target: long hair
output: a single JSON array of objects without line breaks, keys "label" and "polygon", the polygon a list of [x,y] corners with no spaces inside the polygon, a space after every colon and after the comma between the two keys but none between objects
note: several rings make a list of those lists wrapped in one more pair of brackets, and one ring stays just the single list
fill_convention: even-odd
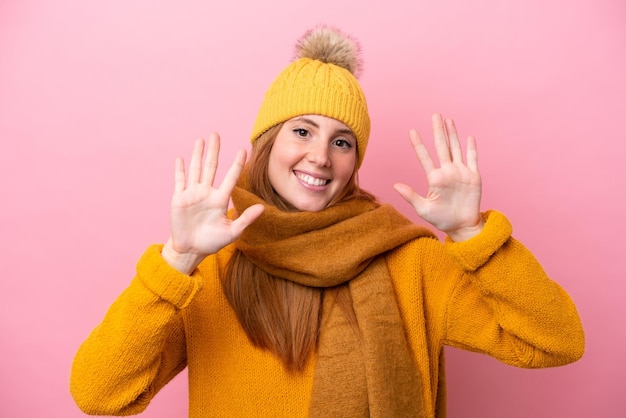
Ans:
[{"label": "long hair", "polygon": [[[274,276],[256,266],[239,249],[235,251],[228,264],[222,284],[225,295],[235,312],[240,323],[252,344],[268,350],[277,356],[288,370],[302,370],[316,346],[319,334],[322,306],[324,297],[332,297],[357,332],[358,329],[350,295],[346,286],[328,289],[309,287]],[[279,124],[263,134],[254,142],[250,158],[244,169],[243,176],[249,190],[268,203],[284,211],[293,211],[297,210],[275,192],[269,180],[268,165],[271,149],[283,124]],[[330,205],[357,197],[368,200],[375,201],[374,195],[359,189],[356,164],[352,177],[343,191]]]}]

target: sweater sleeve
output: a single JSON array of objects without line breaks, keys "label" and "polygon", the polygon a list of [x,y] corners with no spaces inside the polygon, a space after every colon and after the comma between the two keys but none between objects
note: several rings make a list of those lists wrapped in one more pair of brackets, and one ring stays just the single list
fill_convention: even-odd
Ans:
[{"label": "sweater sleeve", "polygon": [[448,239],[444,246],[461,275],[450,293],[445,316],[444,344],[488,354],[505,363],[520,367],[532,368],[558,366],[578,360],[584,352],[584,334],[577,311],[569,295],[556,283],[549,279],[541,266],[529,250],[511,236],[512,228],[508,220],[499,212],[491,211],[484,215],[486,222],[483,232],[469,241],[455,243]]},{"label": "sweater sleeve", "polygon": [[185,275],[170,267],[160,256],[161,246],[153,245],[146,251],[137,264],[137,274],[129,286],[110,307],[103,320],[92,332],[79,348],[73,362],[70,381],[70,391],[80,409],[87,414],[98,415],[132,415],[143,411],[157,392],[186,366],[185,332],[182,318],[183,312],[202,286],[202,281],[197,272],[190,276]]}]

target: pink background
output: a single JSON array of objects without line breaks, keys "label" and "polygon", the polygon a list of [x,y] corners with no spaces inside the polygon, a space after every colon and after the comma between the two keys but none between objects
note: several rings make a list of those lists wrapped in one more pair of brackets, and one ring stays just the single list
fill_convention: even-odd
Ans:
[{"label": "pink background", "polygon": [[[406,131],[415,126],[431,141],[430,115],[437,111],[454,118],[463,136],[476,135],[484,184],[483,208],[499,208],[512,219],[516,235],[533,250],[551,276],[569,291],[579,308],[587,333],[587,352],[580,362],[561,368],[531,371],[512,368],[480,355],[448,349],[449,417],[623,417],[626,338],[623,267],[624,218],[626,86],[626,3],[620,0],[530,0],[511,2],[492,0],[402,1],[270,0],[254,2],[180,1],[133,1],[7,0],[0,2],[0,250],[2,266],[0,316],[0,417],[80,417],[68,392],[69,369],[75,350],[134,274],[135,262],[148,244],[166,240],[174,157],[189,155],[193,139],[216,129],[223,137],[222,172],[238,147],[247,147],[247,138],[265,88],[290,59],[293,42],[304,30],[320,22],[337,25],[362,40],[366,65],[361,81],[369,101],[373,123],[371,144],[361,173],[361,184],[410,215],[409,208],[390,187],[396,181],[408,182],[423,191],[423,176],[410,148]],[[185,416],[187,409],[185,373],[163,390],[143,416],[150,417]]]}]

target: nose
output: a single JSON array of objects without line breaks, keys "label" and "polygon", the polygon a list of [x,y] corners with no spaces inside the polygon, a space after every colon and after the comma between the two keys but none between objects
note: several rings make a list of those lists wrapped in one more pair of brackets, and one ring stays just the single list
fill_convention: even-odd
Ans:
[{"label": "nose", "polygon": [[320,167],[329,167],[331,163],[329,152],[329,147],[325,141],[318,140],[313,142],[309,144],[307,151],[306,157],[308,161]]}]

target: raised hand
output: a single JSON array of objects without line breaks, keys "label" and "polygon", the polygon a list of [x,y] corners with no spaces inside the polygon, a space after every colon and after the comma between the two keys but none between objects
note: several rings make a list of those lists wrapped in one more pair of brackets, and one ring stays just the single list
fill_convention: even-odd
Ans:
[{"label": "raised hand", "polygon": [[189,167],[189,172],[186,176],[184,161],[180,157],[176,159],[174,191],[171,202],[171,234],[162,251],[163,258],[173,267],[189,275],[207,255],[215,253],[238,238],[245,228],[253,222],[263,211],[263,205],[254,205],[248,208],[234,220],[229,219],[227,214],[231,193],[242,171],[246,158],[246,151],[240,149],[219,188],[213,187],[218,164],[220,140],[216,133],[212,133],[208,138],[206,158],[203,165],[202,160],[205,144],[204,140],[199,139],[195,142]]},{"label": "raised hand", "polygon": [[428,192],[425,197],[418,194],[408,185],[400,183],[394,185],[395,190],[408,202],[412,205],[420,217],[448,235],[454,241],[464,241],[479,233],[482,229],[483,223],[480,213],[481,179],[478,170],[476,140],[470,136],[467,141],[466,162],[463,161],[463,154],[454,123],[451,119],[443,120],[441,115],[435,114],[432,119],[435,149],[439,162],[438,168],[434,163],[420,136],[415,130],[411,130],[409,135],[416,155],[427,177]]}]

